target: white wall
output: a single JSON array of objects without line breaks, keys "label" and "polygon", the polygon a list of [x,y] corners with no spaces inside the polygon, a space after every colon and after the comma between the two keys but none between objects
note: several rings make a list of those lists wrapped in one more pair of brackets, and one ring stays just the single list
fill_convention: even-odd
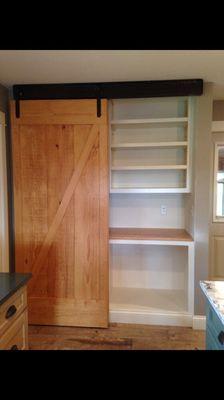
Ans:
[{"label": "white wall", "polygon": [[[183,194],[110,194],[110,227],[131,227],[154,228],[185,228],[185,200]],[[163,204],[167,207],[167,214],[161,216],[160,209]]]},{"label": "white wall", "polygon": [[194,173],[195,177],[194,212],[194,228],[195,250],[195,315],[201,315],[205,313],[205,302],[204,297],[199,286],[199,281],[208,279],[209,275],[209,229],[212,194],[211,188],[212,180],[212,163],[211,150],[212,146],[211,137],[212,113],[213,93],[213,83],[206,83],[204,86],[204,91],[203,95],[198,97],[196,102],[195,123],[195,145],[194,158],[195,168]]},{"label": "white wall", "polygon": [[160,246],[152,245],[148,246],[142,245],[111,245],[110,280],[111,287],[126,287],[150,289],[182,290],[187,291],[187,248],[180,246]]}]

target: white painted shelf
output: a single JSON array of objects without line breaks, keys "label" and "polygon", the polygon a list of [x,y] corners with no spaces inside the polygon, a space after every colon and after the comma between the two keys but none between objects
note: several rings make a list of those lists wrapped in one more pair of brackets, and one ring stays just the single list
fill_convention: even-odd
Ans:
[{"label": "white painted shelf", "polygon": [[185,170],[187,169],[187,165],[147,165],[143,166],[137,165],[132,165],[134,166],[128,165],[130,166],[124,165],[126,166],[112,166],[111,169],[112,171],[116,171],[141,170]]},{"label": "white painted shelf", "polygon": [[176,141],[174,142],[155,142],[149,143],[151,142],[143,143],[124,143],[112,144],[111,147],[113,149],[135,149],[144,148],[142,149],[151,148],[159,148],[180,147],[184,147],[188,145],[188,142],[186,141]]},{"label": "white painted shelf", "polygon": [[187,312],[187,299],[184,291],[180,290],[151,289],[123,287],[115,287],[111,289],[110,296],[110,308],[113,310],[118,310],[145,311],[157,313],[171,313]]},{"label": "white painted shelf", "polygon": [[112,120],[109,122],[113,125],[118,125],[137,124],[171,124],[175,123],[180,124],[187,124],[188,120],[188,118],[186,117],[181,117],[177,118],[148,118],[144,119],[138,118],[140,119],[122,119]]},{"label": "white painted shelf", "polygon": [[190,191],[189,189],[185,188],[179,188],[181,187],[173,188],[151,188],[147,187],[141,188],[135,188],[117,187],[113,187],[110,189],[110,193],[113,194],[129,194],[134,193],[138,194],[143,193],[141,194],[154,193],[174,193],[172,194],[179,193],[189,193]]},{"label": "white painted shelf", "polygon": [[186,294],[181,290],[150,289],[138,288],[115,287],[110,290],[110,306],[109,310],[110,318],[110,322],[157,325],[176,326],[185,326],[192,327],[193,321],[192,313],[187,312],[187,307]]}]

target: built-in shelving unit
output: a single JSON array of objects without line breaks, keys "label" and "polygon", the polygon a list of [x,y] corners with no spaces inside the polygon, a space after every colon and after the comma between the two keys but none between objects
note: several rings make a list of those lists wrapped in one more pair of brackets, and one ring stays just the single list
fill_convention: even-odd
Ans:
[{"label": "built-in shelving unit", "polygon": [[[111,321],[121,322],[159,324],[191,326],[192,322],[194,298],[194,244],[193,239],[189,233],[183,229],[121,228],[110,228],[110,232],[109,239],[111,246],[128,246],[129,250],[115,252],[114,261],[114,265],[118,259],[120,265],[114,285],[111,285],[110,296],[110,309]],[[136,272],[134,282],[130,280],[130,270],[133,274],[133,246],[152,246],[151,257],[152,269],[156,269],[153,264],[158,256],[158,252],[154,251],[156,246],[164,246],[166,250],[162,257],[167,257],[167,262],[162,271],[167,270],[166,272],[162,272],[165,276],[165,280],[170,280],[169,276],[170,272],[169,258],[175,259],[175,254],[173,251],[177,250],[176,260],[181,259],[183,264],[178,266],[183,276],[181,285],[173,273],[174,287],[165,288],[157,287],[135,287],[136,281],[140,280]],[[184,265],[183,253],[179,252],[180,247],[187,249],[187,264]],[[119,286],[127,278],[131,286]],[[139,274],[143,273],[142,268],[143,259],[139,266]],[[158,276],[157,286],[161,272],[158,267]],[[168,251],[172,245],[172,252]]]},{"label": "built-in shelving unit", "polygon": [[[127,99],[111,101],[110,108],[110,222],[111,226],[109,234],[110,252],[110,322],[192,326],[194,310],[194,240],[187,229],[190,225],[187,220],[193,218],[189,207],[184,194],[191,191],[193,116],[194,103],[192,98],[181,97],[175,98]],[[162,216],[161,211],[162,204],[168,207],[167,215]]]},{"label": "built-in shelving unit", "polygon": [[180,97],[178,98],[162,98],[113,100],[110,112],[110,128],[111,138],[110,155],[111,165],[110,188],[110,193],[160,193],[164,192],[177,193],[190,192],[191,150],[190,146],[192,131],[192,107],[190,98]]}]

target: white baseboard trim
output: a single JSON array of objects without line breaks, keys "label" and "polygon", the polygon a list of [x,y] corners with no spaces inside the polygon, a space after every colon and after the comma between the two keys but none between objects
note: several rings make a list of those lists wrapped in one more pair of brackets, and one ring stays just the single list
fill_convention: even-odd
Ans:
[{"label": "white baseboard trim", "polygon": [[197,315],[193,316],[193,329],[198,330],[205,330],[206,328],[206,317],[204,316]]},{"label": "white baseboard trim", "polygon": [[145,311],[141,311],[135,310],[137,311],[123,310],[110,310],[109,315],[110,322],[122,323],[154,325],[180,326],[192,327],[192,315],[185,313],[154,313]]}]

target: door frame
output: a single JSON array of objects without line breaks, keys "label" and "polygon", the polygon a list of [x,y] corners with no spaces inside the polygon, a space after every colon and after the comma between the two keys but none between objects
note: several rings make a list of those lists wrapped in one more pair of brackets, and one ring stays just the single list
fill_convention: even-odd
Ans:
[{"label": "door frame", "polygon": [[214,218],[214,211],[215,207],[216,197],[215,190],[216,192],[215,177],[215,169],[216,171],[215,165],[217,153],[216,155],[215,153],[219,145],[224,143],[224,121],[213,121],[212,125],[211,136],[211,140],[212,144],[211,149],[211,160],[212,176],[212,180],[210,184],[211,195],[210,210],[209,237],[209,279],[214,280],[221,280],[224,278],[219,276],[215,275],[215,270],[213,265],[215,256],[215,238],[220,238],[224,237],[223,231],[222,224],[224,224],[224,219],[222,218],[218,219]]},{"label": "door frame", "polygon": [[7,173],[7,155],[6,132],[6,117],[4,112],[0,111],[0,189],[1,187],[0,194],[0,233],[1,237],[0,256],[0,272],[10,272],[9,257],[9,223],[8,219],[9,207],[8,208],[9,202],[8,190]]},{"label": "door frame", "polygon": [[217,184],[216,180],[218,169],[217,167],[218,163],[218,151],[220,147],[223,147],[224,149],[224,139],[223,141],[217,140],[214,141],[213,150],[213,207],[213,213],[212,211],[213,218],[212,223],[224,223],[224,216],[222,217],[223,216],[218,217],[216,214],[217,192]]}]

